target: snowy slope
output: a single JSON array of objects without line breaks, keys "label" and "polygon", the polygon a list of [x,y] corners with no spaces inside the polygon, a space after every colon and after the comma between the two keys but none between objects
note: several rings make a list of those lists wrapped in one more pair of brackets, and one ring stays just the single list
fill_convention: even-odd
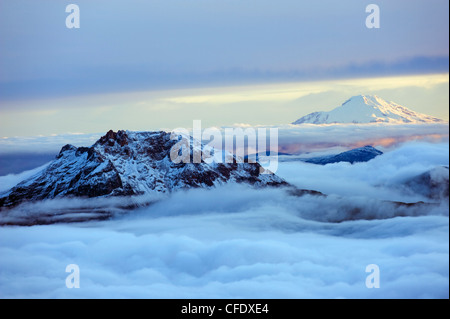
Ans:
[{"label": "snowy slope", "polygon": [[303,161],[314,164],[324,165],[334,163],[344,162],[348,162],[352,164],[360,162],[366,162],[378,156],[383,154],[382,152],[369,145],[363,147],[354,149],[334,155],[323,156],[305,159]]},{"label": "snowy slope", "polygon": [[393,123],[397,124],[410,123],[439,123],[444,121],[440,119],[413,111],[394,102],[388,102],[377,96],[363,95],[359,95],[351,98],[338,107],[328,112],[317,112],[311,113],[299,119],[291,124],[301,124],[305,123],[318,124],[349,123]]},{"label": "snowy slope", "polygon": [[[174,163],[170,158],[170,152],[173,145],[179,142],[170,138],[172,134],[165,132],[148,132],[110,131],[90,147],[77,147],[70,145],[64,146],[55,160],[48,165],[45,169],[0,195],[0,207],[7,207],[14,206],[24,201],[37,201],[47,199],[70,197],[100,197],[142,195],[152,193],[166,193],[185,188],[212,187],[228,183],[247,183],[255,186],[278,185],[283,185],[287,183],[274,174],[262,174],[265,170],[257,163],[238,163],[234,157],[234,163],[222,163],[215,161],[211,163]],[[200,143],[190,143],[194,146],[190,151],[191,155],[203,147]],[[228,157],[233,157],[232,153],[224,155]]]}]

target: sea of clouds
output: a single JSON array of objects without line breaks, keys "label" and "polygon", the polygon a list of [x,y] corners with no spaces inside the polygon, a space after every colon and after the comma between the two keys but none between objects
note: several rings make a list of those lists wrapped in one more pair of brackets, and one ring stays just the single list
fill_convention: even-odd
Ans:
[{"label": "sea of clouds", "polygon": [[[448,141],[449,137],[449,123],[405,124],[390,124],[378,123],[361,125],[353,124],[339,124],[317,125],[313,124],[266,126],[251,126],[247,124],[236,124],[231,128],[254,128],[256,132],[258,128],[276,128],[278,132],[280,151],[293,154],[328,149],[332,147],[343,149],[363,146],[369,144],[373,146],[382,146],[386,147],[403,143],[407,141],[416,140],[431,142]],[[65,144],[72,144],[78,147],[82,146],[89,147],[107,132],[91,133],[91,134],[78,133],[44,136],[18,137],[6,137],[0,138],[0,155],[26,153],[52,153],[56,155]],[[226,127],[220,128],[223,134]],[[192,128],[185,129],[192,133]],[[208,127],[201,127],[202,131]],[[173,129],[167,129],[169,132]]]},{"label": "sea of clouds", "polygon": [[[0,226],[0,297],[7,298],[449,298],[449,223],[447,199],[430,205],[398,209],[393,206],[392,201],[413,202],[430,200],[403,187],[403,182],[432,168],[449,164],[449,143],[411,142],[390,150],[367,163],[339,163],[322,166],[300,162],[280,162],[277,174],[299,188],[317,190],[329,196],[292,196],[284,189],[253,189],[243,185],[232,185],[210,190],[198,189],[183,191],[161,198],[152,205],[133,210],[105,221],[25,227],[13,226]],[[366,288],[366,267],[374,263],[380,268],[380,288]],[[76,263],[80,269],[80,288],[66,288],[66,267]],[[0,177],[0,185],[2,189],[36,172],[34,171]],[[69,205],[63,201],[46,205]]]}]

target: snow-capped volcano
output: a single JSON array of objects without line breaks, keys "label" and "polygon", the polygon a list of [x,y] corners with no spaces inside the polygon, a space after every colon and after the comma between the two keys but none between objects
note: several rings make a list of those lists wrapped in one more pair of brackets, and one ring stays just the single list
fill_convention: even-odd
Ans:
[{"label": "snow-capped volcano", "polygon": [[[267,174],[259,163],[238,162],[232,153],[224,154],[233,157],[234,161],[230,163],[213,162],[189,163],[174,163],[169,156],[172,148],[183,136],[171,140],[171,133],[159,131],[151,132],[110,131],[90,147],[77,147],[69,145],[64,146],[57,157],[45,169],[0,195],[0,207],[11,207],[25,201],[37,201],[48,199],[71,197],[101,197],[143,195],[153,193],[167,193],[178,189],[202,187],[211,187],[231,182],[244,183],[257,186],[277,185],[287,185],[285,181],[274,174]],[[203,148],[201,144],[193,144],[190,155],[196,148]]]},{"label": "snow-capped volcano", "polygon": [[291,124],[304,124],[302,123],[319,124],[348,123],[393,123],[397,124],[410,123],[437,123],[444,122],[443,120],[427,115],[412,111],[405,107],[394,102],[388,102],[377,96],[363,95],[359,95],[351,98],[338,107],[328,112],[317,112],[311,113],[299,119]]}]

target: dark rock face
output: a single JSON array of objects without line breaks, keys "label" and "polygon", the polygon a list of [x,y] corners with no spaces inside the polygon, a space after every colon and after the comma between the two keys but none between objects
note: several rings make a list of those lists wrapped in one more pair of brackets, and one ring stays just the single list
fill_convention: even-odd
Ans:
[{"label": "dark rock face", "polygon": [[413,192],[429,198],[431,199],[438,200],[446,199],[448,202],[449,196],[449,168],[446,166],[441,166],[425,172],[415,177],[408,179],[404,184],[405,187]]},{"label": "dark rock face", "polygon": [[355,149],[335,155],[319,157],[312,158],[304,160],[306,162],[316,164],[324,165],[332,163],[344,162],[348,162],[352,164],[356,162],[366,162],[384,153],[369,145],[359,148]]},{"label": "dark rock face", "polygon": [[117,143],[122,147],[128,144],[128,136],[126,132],[124,131],[118,131],[117,133],[111,130],[107,132],[105,136],[101,137],[99,141],[98,140],[96,144],[105,145],[112,147]]},{"label": "dark rock face", "polygon": [[[22,202],[67,197],[84,197],[91,198],[98,197],[140,195],[155,192],[171,192],[177,189],[197,187],[212,187],[230,182],[245,183],[256,186],[273,186],[288,185],[285,181],[273,174],[260,174],[265,170],[257,163],[237,163],[235,159],[232,163],[197,163],[173,163],[170,158],[170,149],[179,141],[171,138],[171,134],[164,132],[142,132],[110,131],[90,147],[76,147],[72,145],[65,145],[55,159],[48,167],[31,178],[20,183],[8,191],[0,195],[0,207],[12,207]],[[192,157],[193,148],[190,152]]]}]

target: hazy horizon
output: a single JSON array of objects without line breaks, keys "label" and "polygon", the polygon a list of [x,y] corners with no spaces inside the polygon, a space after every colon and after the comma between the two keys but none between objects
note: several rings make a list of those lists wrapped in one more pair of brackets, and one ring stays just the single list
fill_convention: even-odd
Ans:
[{"label": "hazy horizon", "polygon": [[387,100],[392,100],[416,111],[448,120],[448,80],[449,60],[448,1],[441,0],[425,1],[377,1],[381,14],[380,29],[366,28],[366,4],[350,0],[337,2],[328,0],[319,3],[290,0],[247,2],[238,1],[214,2],[204,0],[163,2],[138,0],[124,5],[123,1],[77,1],[80,11],[80,29],[67,29],[65,22],[67,16],[65,3],[45,1],[18,0],[1,2],[0,11],[0,137],[48,135],[75,132],[91,133],[113,129],[148,130],[163,128],[185,127],[195,119],[201,119],[208,127],[244,123],[252,125],[275,125],[289,123],[313,111],[326,111],[339,105],[351,96],[359,94],[376,94]]},{"label": "hazy horizon", "polygon": [[449,117],[448,73],[427,75],[348,79],[323,81],[266,84],[224,87],[180,89],[176,90],[145,91],[76,96],[69,98],[58,98],[38,100],[8,102],[11,108],[3,111],[0,130],[0,137],[32,136],[74,133],[97,133],[121,129],[146,131],[163,129],[171,130],[177,127],[191,127],[193,120],[201,119],[205,126],[223,126],[239,124],[256,125],[278,125],[289,124],[301,117],[315,111],[328,111],[337,107],[354,95],[377,95],[386,100],[398,103],[414,111],[437,117],[447,121]]}]

